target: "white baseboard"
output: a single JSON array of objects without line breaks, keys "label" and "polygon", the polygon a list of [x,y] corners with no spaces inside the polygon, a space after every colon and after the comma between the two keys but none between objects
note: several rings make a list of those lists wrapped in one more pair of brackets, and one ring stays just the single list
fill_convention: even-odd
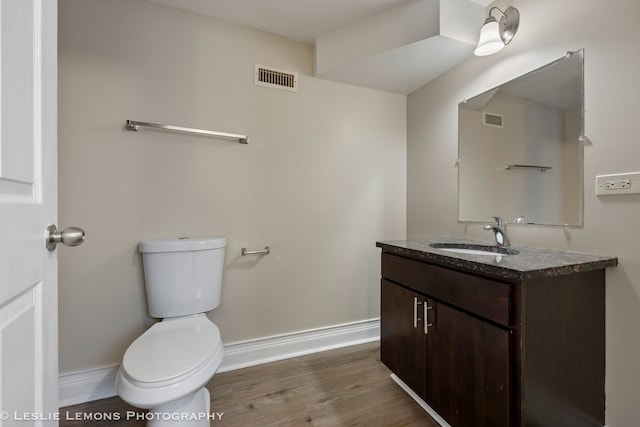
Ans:
[{"label": "white baseboard", "polygon": [[[376,318],[367,320],[274,336],[224,345],[224,357],[218,372],[224,372],[323,351],[380,340],[380,319]],[[115,396],[115,379],[118,366],[61,374],[59,380],[59,406],[63,407],[105,398]]]},{"label": "white baseboard", "polygon": [[368,320],[269,337],[225,345],[225,351],[223,361],[217,372],[224,372],[242,368],[328,350],[379,340],[380,334],[380,322],[378,318]]},{"label": "white baseboard", "polygon": [[59,407],[63,407],[114,396],[116,395],[115,386],[115,382],[118,366],[113,367],[101,368],[64,374],[59,376]]}]

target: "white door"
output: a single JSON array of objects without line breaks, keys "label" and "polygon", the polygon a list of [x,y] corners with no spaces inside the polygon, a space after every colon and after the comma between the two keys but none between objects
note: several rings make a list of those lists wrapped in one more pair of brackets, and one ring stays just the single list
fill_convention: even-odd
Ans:
[{"label": "white door", "polygon": [[57,221],[57,168],[56,164],[57,126],[57,0],[0,0],[0,423],[5,426],[24,425],[57,425],[56,417],[58,409],[57,394],[58,337],[57,332],[57,254],[45,248],[45,228]]}]

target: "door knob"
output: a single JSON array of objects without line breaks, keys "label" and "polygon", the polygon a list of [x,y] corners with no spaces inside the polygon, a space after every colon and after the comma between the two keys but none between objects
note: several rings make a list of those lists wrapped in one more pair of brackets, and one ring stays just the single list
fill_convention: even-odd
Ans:
[{"label": "door knob", "polygon": [[81,228],[75,227],[69,227],[59,232],[54,224],[47,227],[46,247],[50,252],[56,249],[58,243],[62,243],[66,246],[77,246],[83,243],[85,239],[85,232]]}]

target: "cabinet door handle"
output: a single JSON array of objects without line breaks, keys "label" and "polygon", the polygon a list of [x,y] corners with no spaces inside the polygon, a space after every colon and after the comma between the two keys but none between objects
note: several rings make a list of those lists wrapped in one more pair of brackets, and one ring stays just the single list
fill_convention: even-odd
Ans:
[{"label": "cabinet door handle", "polygon": [[420,318],[418,318],[418,305],[423,304],[423,301],[419,301],[417,297],[414,296],[414,302],[413,309],[414,307],[413,327],[417,329],[417,325],[418,321],[423,320]]},{"label": "cabinet door handle", "polygon": [[423,305],[424,311],[424,331],[425,335],[428,334],[428,328],[434,324],[432,323],[428,323],[428,310],[432,310],[434,308],[428,305],[428,301],[425,301]]}]

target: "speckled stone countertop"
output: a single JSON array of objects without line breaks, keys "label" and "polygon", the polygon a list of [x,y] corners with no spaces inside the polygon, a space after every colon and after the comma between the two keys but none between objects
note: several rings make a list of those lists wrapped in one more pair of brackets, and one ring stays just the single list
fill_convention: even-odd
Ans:
[{"label": "speckled stone countertop", "polygon": [[444,238],[437,239],[424,239],[377,242],[376,246],[381,248],[385,252],[404,256],[460,270],[492,276],[498,278],[522,280],[545,277],[553,277],[588,271],[596,270],[615,266],[619,263],[617,257],[595,255],[518,246],[509,247],[520,252],[516,255],[502,255],[498,254],[494,256],[457,253],[431,247],[431,243],[452,243],[468,245],[496,246],[489,242]]}]

